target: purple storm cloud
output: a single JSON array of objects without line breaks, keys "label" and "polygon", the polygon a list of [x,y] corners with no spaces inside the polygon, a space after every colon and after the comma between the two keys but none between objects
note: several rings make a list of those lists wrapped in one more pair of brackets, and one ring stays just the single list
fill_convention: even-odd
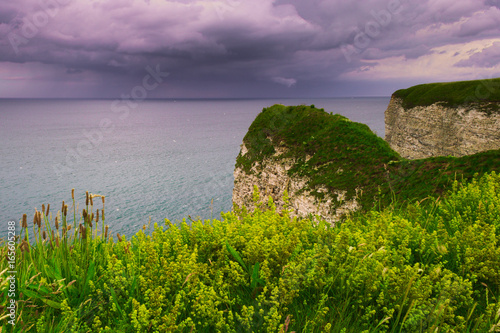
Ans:
[{"label": "purple storm cloud", "polygon": [[145,68],[158,66],[170,75],[161,88],[152,92],[150,97],[282,97],[293,96],[316,97],[389,95],[397,89],[424,82],[491,77],[500,75],[500,0],[370,0],[356,1],[334,0],[148,0],[5,0],[0,3],[0,97],[65,97],[114,98],[138,84],[146,73]]}]

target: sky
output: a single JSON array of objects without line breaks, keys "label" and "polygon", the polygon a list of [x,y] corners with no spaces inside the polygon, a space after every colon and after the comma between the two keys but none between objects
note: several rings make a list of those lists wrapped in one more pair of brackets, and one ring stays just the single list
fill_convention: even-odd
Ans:
[{"label": "sky", "polygon": [[131,96],[135,99],[152,98],[257,98],[375,96],[390,96],[395,90],[422,83],[480,79],[500,77],[500,0],[172,0],[0,0],[0,98],[114,98]]}]

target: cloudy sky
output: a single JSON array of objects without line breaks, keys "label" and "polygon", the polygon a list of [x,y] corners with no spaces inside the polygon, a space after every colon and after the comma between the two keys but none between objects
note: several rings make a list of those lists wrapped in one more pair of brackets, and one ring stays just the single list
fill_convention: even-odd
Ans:
[{"label": "cloudy sky", "polygon": [[296,97],[389,96],[394,90],[420,83],[500,77],[500,0],[166,0],[0,0],[0,97],[68,97],[115,98],[127,93],[155,98]]}]

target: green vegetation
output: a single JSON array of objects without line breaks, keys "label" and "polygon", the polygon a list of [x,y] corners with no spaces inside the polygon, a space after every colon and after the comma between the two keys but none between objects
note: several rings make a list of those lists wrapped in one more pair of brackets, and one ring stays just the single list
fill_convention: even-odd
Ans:
[{"label": "green vegetation", "polygon": [[[330,193],[337,190],[347,191],[346,201],[356,196],[365,212],[372,208],[375,196],[380,200],[382,205],[388,205],[395,195],[398,201],[416,201],[431,195],[439,196],[455,179],[470,180],[476,172],[480,174],[492,171],[500,172],[500,150],[487,152],[459,158],[451,157],[430,158],[421,160],[407,160],[402,158],[382,139],[373,133],[366,125],[353,122],[340,115],[333,115],[310,106],[291,106],[275,105],[263,110],[253,122],[243,140],[248,150],[247,154],[238,156],[236,167],[241,167],[248,173],[256,172],[251,167],[265,158],[279,162],[288,157],[294,161],[293,167],[288,171],[290,176],[306,177],[309,181],[305,190],[312,190],[311,194],[321,198],[325,195],[317,189],[325,186]],[[276,155],[275,147],[286,148],[286,152],[281,155]]]},{"label": "green vegetation", "polygon": [[396,198],[401,201],[411,201],[420,200],[430,195],[437,197],[444,194],[455,179],[464,180],[471,180],[475,173],[482,174],[493,171],[500,172],[500,150],[493,150],[462,157],[437,157],[415,160],[402,160],[398,162],[393,162],[388,165],[388,172],[389,178],[388,185],[389,189]]},{"label": "green vegetation", "polygon": [[[21,222],[22,232],[16,246],[17,264],[18,307],[15,328],[8,323],[8,313],[2,316],[2,332],[317,332],[497,332],[500,328],[500,176],[492,173],[462,184],[455,182],[446,197],[433,201],[416,202],[401,209],[396,205],[348,218],[343,224],[333,227],[318,219],[291,219],[288,212],[277,213],[272,202],[260,203],[259,194],[254,194],[256,209],[251,212],[243,210],[222,214],[221,220],[199,221],[174,225],[167,220],[164,225],[145,226],[129,240],[120,235],[115,243],[107,234],[107,229],[97,215],[95,196],[89,195],[82,216],[64,205],[54,221],[45,207],[35,214],[33,228],[27,226],[26,216]],[[2,304],[7,304],[7,261],[0,263]],[[0,247],[2,257],[9,251],[4,242]]]},{"label": "green vegetation", "polygon": [[[14,327],[9,322],[10,265],[6,259],[0,263],[1,332],[315,332],[369,333],[434,332],[500,332],[500,174],[500,151],[491,151],[461,158],[441,157],[410,161],[403,159],[365,126],[308,106],[290,107],[276,105],[266,109],[256,118],[244,140],[248,152],[237,157],[237,164],[247,172],[255,172],[251,167],[265,158],[274,159],[291,158],[295,163],[289,173],[310,179],[306,189],[320,197],[318,186],[325,186],[330,190],[345,190],[350,197],[357,196],[363,209],[334,226],[317,217],[301,219],[291,218],[288,209],[278,213],[272,200],[262,203],[258,191],[254,193],[255,211],[235,207],[233,212],[222,213],[220,219],[174,224],[165,219],[165,225],[149,224],[130,238],[118,235],[116,241],[109,235],[105,220],[104,196],[88,194],[81,215],[74,197],[70,208],[63,202],[60,212],[50,214],[50,206],[35,212],[32,227],[28,227],[27,216],[23,216],[15,244],[0,239],[0,255],[6,257],[14,246],[16,253],[15,273],[17,307]],[[276,156],[276,148],[285,148],[283,155]]]},{"label": "green vegetation", "polygon": [[500,102],[500,78],[493,79],[439,83],[424,84],[415,86],[397,91],[392,95],[403,99],[403,107],[410,108],[417,106],[428,106],[438,102],[442,103],[446,106],[453,107],[481,102],[491,102],[493,103],[481,106],[481,109],[486,112],[499,112],[500,108],[498,103]]}]

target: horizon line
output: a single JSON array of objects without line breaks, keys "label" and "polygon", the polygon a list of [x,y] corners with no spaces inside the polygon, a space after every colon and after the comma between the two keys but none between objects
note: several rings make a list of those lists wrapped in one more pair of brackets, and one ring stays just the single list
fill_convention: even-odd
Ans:
[{"label": "horizon line", "polygon": [[[289,100],[304,99],[345,99],[368,98],[389,98],[392,96],[389,95],[385,96],[352,96],[320,97],[176,97],[154,98],[147,98],[140,101],[165,101],[188,100],[257,100],[262,100],[285,99]],[[0,97],[0,100],[121,100],[121,98],[103,97]]]}]

